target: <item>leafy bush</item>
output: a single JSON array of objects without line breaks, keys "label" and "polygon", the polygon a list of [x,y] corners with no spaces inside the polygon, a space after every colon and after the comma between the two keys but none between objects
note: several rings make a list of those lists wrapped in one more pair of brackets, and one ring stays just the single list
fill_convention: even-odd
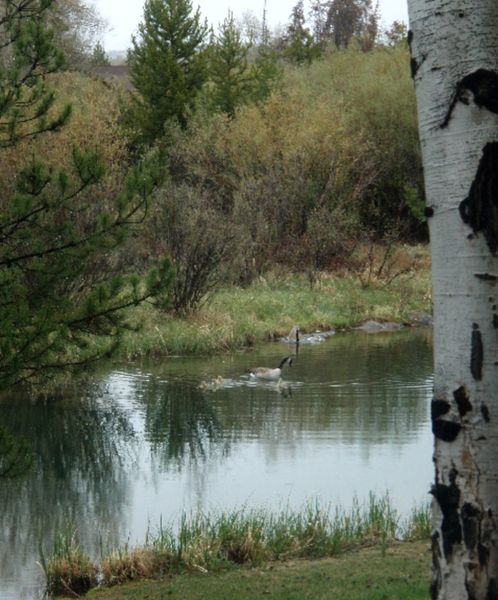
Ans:
[{"label": "leafy bush", "polygon": [[339,107],[345,137],[369,146],[369,157],[374,175],[364,196],[361,211],[363,221],[381,235],[388,231],[390,223],[400,218],[410,225],[411,233],[420,236],[425,230],[420,224],[421,208],[423,204],[423,186],[414,90],[409,73],[409,54],[405,44],[389,49],[381,47],[367,53],[351,50],[332,53],[322,61],[317,61],[306,71],[296,71],[291,75],[293,87],[303,86],[309,96],[318,95]]},{"label": "leafy bush", "polygon": [[[239,109],[233,119],[218,115],[196,120],[187,133],[177,133],[171,157],[171,171],[174,182],[187,182],[216,198],[216,207],[222,219],[243,235],[244,281],[276,262],[295,265],[304,258],[311,264],[317,261],[317,245],[323,243],[326,247],[318,259],[320,267],[328,266],[350,254],[349,240],[358,232],[362,202],[376,175],[376,166],[371,156],[370,144],[359,136],[354,140],[346,136],[338,108],[326,98],[304,96],[299,87],[288,87],[283,93],[275,93],[261,106],[247,106]],[[322,226],[317,236],[318,220],[325,216],[331,227]]]}]

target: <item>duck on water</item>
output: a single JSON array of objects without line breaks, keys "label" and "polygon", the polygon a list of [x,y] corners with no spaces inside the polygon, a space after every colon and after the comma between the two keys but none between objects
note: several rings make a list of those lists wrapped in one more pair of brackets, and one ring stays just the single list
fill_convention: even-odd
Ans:
[{"label": "duck on water", "polygon": [[252,369],[250,373],[250,377],[255,379],[274,380],[280,380],[283,368],[287,363],[290,368],[293,360],[291,356],[287,356],[281,360],[279,366],[275,368],[259,367]]}]

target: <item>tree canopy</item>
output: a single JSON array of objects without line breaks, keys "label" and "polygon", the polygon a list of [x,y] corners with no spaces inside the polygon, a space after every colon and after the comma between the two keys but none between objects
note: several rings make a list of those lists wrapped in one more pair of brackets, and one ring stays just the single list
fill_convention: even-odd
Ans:
[{"label": "tree canopy", "polygon": [[306,20],[304,12],[304,5],[303,0],[299,0],[292,10],[290,22],[287,27],[286,41],[284,55],[289,59],[299,64],[306,62],[309,63],[320,54],[318,44],[316,44],[312,34],[305,24]]},{"label": "tree canopy", "polygon": [[72,68],[78,68],[88,65],[91,61],[93,50],[104,31],[108,28],[108,24],[102,17],[94,5],[85,0],[64,0],[64,2],[51,2],[48,10],[44,17],[54,32],[54,44],[63,51],[67,65]]}]

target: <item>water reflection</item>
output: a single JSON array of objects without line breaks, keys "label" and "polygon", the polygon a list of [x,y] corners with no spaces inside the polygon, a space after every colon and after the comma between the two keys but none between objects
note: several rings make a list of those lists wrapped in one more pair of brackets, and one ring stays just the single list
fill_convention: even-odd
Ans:
[{"label": "water reflection", "polygon": [[[57,527],[70,519],[77,527],[85,545],[95,544],[96,530],[102,527],[116,540],[126,534],[125,517],[122,510],[129,493],[128,476],[122,466],[132,455],[134,433],[125,414],[114,406],[108,406],[94,398],[80,398],[69,397],[62,399],[47,398],[34,403],[15,399],[3,402],[0,408],[1,420],[15,435],[28,439],[34,454],[34,464],[26,476],[7,481],[0,479],[0,597],[20,598],[30,589],[34,579],[40,577],[36,564],[41,543],[47,553],[51,548],[52,534]],[[27,585],[22,594],[17,586],[20,582]]]},{"label": "water reflection", "polygon": [[32,588],[40,541],[48,548],[55,525],[70,517],[78,527],[85,547],[97,554],[99,536],[111,541],[141,541],[149,524],[177,516],[182,509],[238,506],[252,503],[276,508],[284,502],[297,506],[312,495],[348,504],[355,492],[362,498],[371,490],[390,490],[400,509],[408,509],[425,495],[431,475],[431,439],[428,421],[428,405],[432,384],[431,334],[423,331],[410,331],[386,335],[340,334],[317,346],[302,346],[292,368],[285,373],[285,385],[250,380],[246,374],[254,364],[274,364],[289,351],[284,344],[271,344],[254,353],[243,353],[225,357],[181,359],[123,367],[104,373],[94,387],[37,403],[15,400],[0,403],[0,424],[30,440],[36,457],[35,469],[24,479],[0,484],[0,598],[23,598],[22,587]]},{"label": "water reflection", "polygon": [[147,388],[142,397],[144,426],[153,454],[160,457],[163,468],[167,470],[172,466],[180,468],[204,461],[214,453],[225,453],[229,446],[229,441],[223,428],[218,412],[208,398],[198,389],[192,386],[174,382],[161,391]]},{"label": "water reflection", "polygon": [[[305,435],[323,433],[349,443],[369,446],[383,442],[394,435],[398,444],[408,443],[424,424],[427,406],[424,400],[432,383],[432,362],[428,332],[417,331],[388,335],[346,334],[338,335],[321,347],[303,347],[299,358],[286,373],[286,384],[292,393],[286,394],[273,383],[252,381],[243,378],[252,363],[274,364],[286,349],[275,345],[255,354],[232,357],[221,363],[217,360],[202,361],[194,368],[197,378],[192,381],[192,361],[177,360],[166,366],[144,365],[154,379],[140,382],[140,397],[146,413],[146,428],[151,439],[156,441],[162,437],[167,445],[181,443],[193,432],[197,445],[217,439],[225,441],[250,439],[293,440],[301,431]],[[209,379],[218,376],[224,377],[225,385],[211,391],[197,390],[199,378]],[[171,380],[162,393],[156,381],[161,378]],[[174,382],[179,379],[183,381],[180,386]]]}]

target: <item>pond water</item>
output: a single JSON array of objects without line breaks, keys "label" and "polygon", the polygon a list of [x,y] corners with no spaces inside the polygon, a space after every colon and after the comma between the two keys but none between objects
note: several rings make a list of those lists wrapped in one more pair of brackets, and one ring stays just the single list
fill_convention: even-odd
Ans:
[{"label": "pond water", "polygon": [[415,503],[425,502],[433,474],[429,406],[432,388],[432,342],[430,330],[409,330],[387,334],[341,333],[318,345],[302,345],[292,367],[284,372],[284,385],[251,381],[246,374],[251,367],[260,365],[277,366],[282,357],[295,350],[281,343],[269,344],[253,352],[208,358],[171,358],[158,362],[114,367],[100,374],[95,383],[43,401],[8,399],[0,403],[0,424],[29,440],[37,456],[34,468],[22,479],[0,482],[0,599],[35,598],[40,579],[39,548],[50,551],[54,529],[70,519],[77,526],[83,546],[98,556],[99,543],[143,543],[147,528],[178,518],[182,511],[254,507],[299,508],[310,498],[349,507],[355,494],[362,501],[371,491],[382,495],[387,489],[396,508],[407,515]]}]

